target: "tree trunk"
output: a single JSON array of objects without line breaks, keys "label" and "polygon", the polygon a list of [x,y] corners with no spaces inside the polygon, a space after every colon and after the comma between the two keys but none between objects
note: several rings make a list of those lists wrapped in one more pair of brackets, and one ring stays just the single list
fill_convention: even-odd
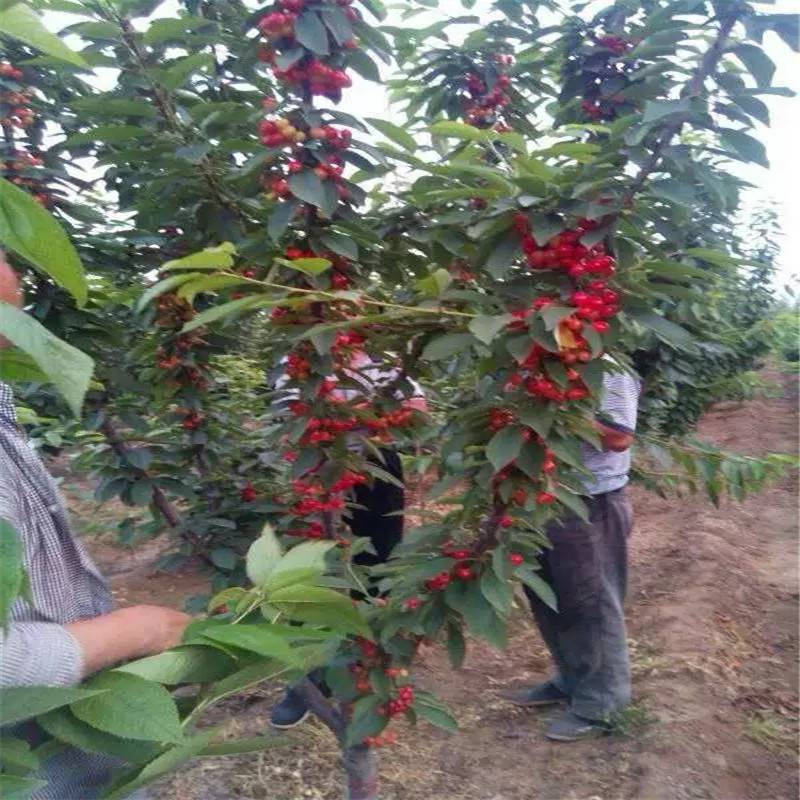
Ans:
[{"label": "tree trunk", "polygon": [[377,760],[374,749],[363,745],[359,745],[343,749],[342,757],[347,779],[347,789],[346,800],[378,800],[378,777]]}]

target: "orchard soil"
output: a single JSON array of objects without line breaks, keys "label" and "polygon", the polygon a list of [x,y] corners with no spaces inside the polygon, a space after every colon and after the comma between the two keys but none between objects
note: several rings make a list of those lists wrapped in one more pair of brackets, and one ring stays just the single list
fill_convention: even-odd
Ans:
[{"label": "orchard soil", "polygon": [[[634,487],[632,491],[637,520],[631,542],[632,580],[628,609],[634,676],[635,704],[619,722],[615,733],[601,740],[569,745],[549,743],[541,736],[550,713],[511,709],[497,697],[503,687],[539,680],[548,674],[548,659],[530,619],[520,605],[515,635],[507,653],[497,653],[481,643],[472,644],[463,670],[453,673],[441,648],[425,649],[417,674],[419,683],[440,695],[458,715],[461,731],[453,737],[429,726],[400,730],[400,744],[381,752],[382,800],[791,800],[797,797],[798,519],[795,473],[742,503],[725,501],[719,510],[700,497],[661,499]],[[312,720],[292,734],[290,745],[256,754],[201,761],[152,787],[156,800],[340,800],[342,781],[335,742],[320,724]],[[161,603],[179,606],[184,597],[205,591],[205,578],[193,570],[175,575],[153,571],[160,544],[124,551],[97,534],[103,526],[97,510],[86,498],[86,483],[65,479],[72,508],[94,554],[110,578],[118,604]],[[778,396],[719,406],[703,419],[699,436],[739,453],[797,452],[797,385],[794,379],[770,369],[763,375],[780,386]],[[232,720],[231,735],[265,733],[269,706],[279,695],[280,687],[270,687],[230,701],[218,719]]]}]

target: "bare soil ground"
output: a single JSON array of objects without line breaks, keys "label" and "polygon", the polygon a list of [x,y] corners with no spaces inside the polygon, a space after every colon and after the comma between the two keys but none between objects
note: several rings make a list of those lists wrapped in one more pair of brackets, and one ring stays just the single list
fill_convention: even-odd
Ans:
[{"label": "bare soil ground", "polygon": [[[661,499],[634,488],[633,496],[637,519],[632,541],[632,584],[628,609],[635,682],[635,703],[617,734],[595,741],[569,745],[548,743],[541,735],[548,715],[510,709],[496,697],[501,687],[540,679],[548,672],[548,659],[534,627],[520,608],[518,634],[505,654],[474,643],[463,670],[453,674],[440,648],[425,651],[417,679],[448,702],[460,720],[461,731],[453,737],[427,725],[403,732],[399,745],[381,753],[382,800],[712,800],[792,800],[797,797],[798,518],[796,474],[741,503],[726,501],[719,510],[700,497]],[[292,745],[256,755],[202,761],[154,786],[154,795],[163,800],[267,800],[338,800],[342,794],[335,742],[323,726],[310,721],[294,734]],[[699,436],[740,453],[797,452],[797,381],[771,373],[783,386],[782,396],[714,409],[703,421]],[[165,575],[152,571],[157,544],[129,554],[95,539],[91,546],[100,563],[109,571],[117,601],[174,603],[204,588],[203,578],[197,574]],[[280,687],[269,687],[254,697],[237,699],[226,709],[237,732],[252,734],[264,731],[266,710]],[[94,519],[91,504],[72,492],[73,508],[84,521]]]}]

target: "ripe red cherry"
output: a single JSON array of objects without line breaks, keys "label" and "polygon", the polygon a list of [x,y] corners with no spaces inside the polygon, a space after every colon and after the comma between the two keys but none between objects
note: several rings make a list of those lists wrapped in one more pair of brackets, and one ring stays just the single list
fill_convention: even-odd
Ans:
[{"label": "ripe red cherry", "polygon": [[541,505],[552,504],[556,499],[555,495],[549,492],[545,491],[540,491],[536,496],[536,502]]},{"label": "ripe red cherry", "polygon": [[509,560],[512,565],[517,566],[521,565],[524,561],[524,557],[518,553],[513,553],[509,556]]},{"label": "ripe red cherry", "polygon": [[598,320],[591,323],[594,330],[601,334],[607,333],[610,329],[609,323],[603,320]]},{"label": "ripe red cherry", "polygon": [[462,581],[467,581],[471,580],[475,577],[475,573],[473,571],[469,566],[465,565],[459,565],[454,569],[453,573],[455,578]]},{"label": "ripe red cherry", "polygon": [[508,515],[502,517],[500,523],[501,527],[512,527],[515,522],[514,518]]}]

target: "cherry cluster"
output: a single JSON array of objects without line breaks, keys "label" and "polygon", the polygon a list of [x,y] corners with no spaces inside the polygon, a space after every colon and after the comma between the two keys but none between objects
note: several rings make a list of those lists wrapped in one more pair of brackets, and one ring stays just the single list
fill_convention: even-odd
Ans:
[{"label": "cherry cluster", "polygon": [[[0,126],[5,130],[4,161],[1,174],[12,183],[29,192],[40,205],[47,207],[53,203],[53,199],[44,182],[37,172],[45,163],[37,154],[16,148],[20,141],[15,141],[14,129],[23,136],[36,120],[36,116],[29,103],[33,95],[32,90],[21,88],[0,89]],[[23,71],[6,62],[0,62],[0,79],[5,78],[18,83],[23,79]]]},{"label": "cherry cluster", "polygon": [[473,72],[467,74],[464,79],[467,96],[464,103],[464,119],[468,124],[481,128],[493,128],[501,132],[510,130],[509,126],[502,120],[503,110],[512,101],[506,90],[511,86],[511,80],[504,69],[514,63],[511,55],[497,54],[491,69],[484,75]]},{"label": "cherry cluster", "polygon": [[20,81],[23,77],[24,72],[20,69],[15,67],[8,62],[0,62],[0,77],[5,78],[9,78],[15,81]]},{"label": "cherry cluster", "polygon": [[[0,90],[0,126],[6,127],[27,128],[35,122],[35,114],[28,104],[32,95],[31,90],[17,89]],[[24,75],[23,71],[8,62],[0,62],[0,78],[5,78],[17,83],[23,79]]]},{"label": "cherry cluster", "polygon": [[248,503],[253,502],[257,499],[257,492],[251,481],[247,481],[243,488],[240,491],[240,499],[244,502]]},{"label": "cherry cluster", "polygon": [[156,352],[157,367],[165,373],[164,383],[180,393],[188,407],[178,407],[175,412],[179,415],[181,428],[188,433],[194,433],[207,422],[206,416],[197,409],[198,395],[208,388],[208,370],[203,335],[200,329],[187,333],[177,333],[185,323],[194,317],[195,312],[191,304],[173,293],[166,293],[157,298],[155,324],[159,327],[175,334],[164,340]]},{"label": "cherry cluster", "polygon": [[588,274],[595,274],[610,278],[615,272],[614,258],[608,255],[602,242],[587,247],[580,243],[581,238],[598,227],[599,223],[595,220],[581,219],[575,229],[564,231],[543,244],[538,243],[531,232],[530,221],[525,213],[519,212],[514,215],[513,224],[521,239],[522,248],[529,266],[534,270],[557,269],[565,271],[571,278],[576,279]]},{"label": "cherry cluster", "polygon": [[625,60],[619,61],[636,43],[618,35],[593,35],[593,41],[599,48],[588,56],[584,71],[584,81],[585,89],[581,107],[584,114],[592,121],[614,120],[628,102],[620,93],[619,78],[624,76],[633,67]]},{"label": "cherry cluster", "polygon": [[[331,261],[330,283],[332,288],[341,290],[350,287],[350,274],[352,267],[352,262],[347,258],[337,254],[325,251],[321,254],[317,254],[312,250],[295,246],[285,248],[284,254],[287,260],[292,260],[321,257]],[[279,320],[285,315],[285,310],[275,310],[279,312],[272,315]],[[350,334],[354,344],[356,334]],[[341,343],[337,336],[337,343]],[[364,336],[360,340],[364,342]]]},{"label": "cherry cluster", "polygon": [[343,89],[352,85],[352,81],[345,68],[344,51],[356,48],[358,44],[352,39],[339,43],[334,36],[328,34],[328,50],[331,54],[323,59],[309,52],[283,69],[278,64],[278,55],[297,50],[300,45],[296,37],[295,27],[299,16],[304,10],[312,6],[338,5],[350,23],[360,20],[360,14],[352,5],[352,0],[338,0],[334,3],[328,3],[317,0],[280,0],[271,12],[260,18],[257,28],[269,43],[260,49],[259,58],[272,67],[275,78],[286,85],[295,87],[305,95],[322,95],[335,102],[339,102]]}]

